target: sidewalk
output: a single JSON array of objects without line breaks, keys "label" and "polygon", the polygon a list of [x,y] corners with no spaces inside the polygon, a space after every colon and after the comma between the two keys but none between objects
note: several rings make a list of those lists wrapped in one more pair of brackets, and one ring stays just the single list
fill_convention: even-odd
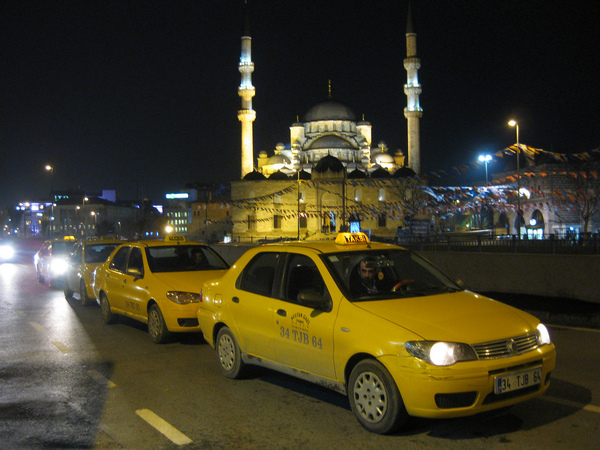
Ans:
[{"label": "sidewalk", "polygon": [[500,293],[492,292],[480,292],[482,294],[525,311],[537,317],[544,323],[548,325],[561,325],[596,329],[600,329],[600,303],[594,303],[565,298],[544,297],[529,295]]}]

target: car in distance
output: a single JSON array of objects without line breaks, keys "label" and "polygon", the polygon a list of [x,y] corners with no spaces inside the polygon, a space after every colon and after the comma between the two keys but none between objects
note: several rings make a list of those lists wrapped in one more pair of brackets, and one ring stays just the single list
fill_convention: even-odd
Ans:
[{"label": "car in distance", "polygon": [[67,260],[68,265],[64,275],[63,285],[65,298],[68,300],[72,299],[75,292],[78,292],[80,304],[85,306],[95,299],[92,287],[92,278],[93,272],[97,266],[106,261],[107,257],[124,241],[109,237],[99,238],[78,242],[73,249]]},{"label": "car in distance", "polygon": [[12,244],[9,240],[0,240],[0,263],[12,261],[16,253],[14,248]]},{"label": "car in distance", "polygon": [[551,372],[555,365],[555,350],[546,327],[535,317],[512,307],[463,289],[418,255],[395,245],[370,242],[364,233],[340,233],[335,241],[293,242],[265,245],[249,249],[224,276],[204,283],[198,311],[199,323],[207,342],[214,347],[222,373],[229,378],[240,378],[249,364],[271,368],[347,394],[351,408],[359,422],[368,431],[384,434],[398,430],[410,416],[445,418],[464,416],[509,406],[542,394],[549,386]]},{"label": "car in distance", "polygon": [[95,297],[100,305],[103,320],[106,324],[113,322],[116,315],[123,315],[148,324],[149,335],[154,343],[166,342],[171,332],[200,332],[196,313],[203,281],[222,275],[229,267],[225,260],[209,246],[200,243],[188,241],[182,236],[169,235],[164,241],[157,240],[135,241],[121,244],[107,260],[94,270],[93,289]]},{"label": "car in distance", "polygon": [[51,285],[58,281],[62,280],[68,264],[67,259],[76,242],[75,236],[66,236],[61,238],[56,238],[45,241],[42,246],[34,256],[34,264],[39,282],[42,283],[49,281]]}]

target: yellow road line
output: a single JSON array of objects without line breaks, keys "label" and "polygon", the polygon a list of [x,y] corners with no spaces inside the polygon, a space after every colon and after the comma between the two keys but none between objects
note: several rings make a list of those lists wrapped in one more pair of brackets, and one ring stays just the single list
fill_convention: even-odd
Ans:
[{"label": "yellow road line", "polygon": [[147,409],[141,409],[136,411],[136,414],[174,443],[177,445],[184,445],[193,442],[192,440],[168,423],[151,411]]}]

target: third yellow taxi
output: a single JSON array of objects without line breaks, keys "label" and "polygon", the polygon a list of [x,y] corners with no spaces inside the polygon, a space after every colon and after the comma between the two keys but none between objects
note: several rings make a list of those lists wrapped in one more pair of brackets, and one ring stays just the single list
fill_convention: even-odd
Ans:
[{"label": "third yellow taxi", "polygon": [[222,275],[229,266],[214,250],[204,244],[188,241],[182,236],[169,235],[165,240],[147,240],[126,242],[120,245],[112,254],[105,263],[95,269],[93,279],[93,291],[100,305],[103,319],[106,324],[113,322],[117,315],[123,315],[148,324],[148,329],[151,339],[158,344],[167,341],[171,332],[200,332],[196,315],[200,292],[203,281]]},{"label": "third yellow taxi", "polygon": [[76,243],[71,253],[67,259],[67,267],[64,274],[63,285],[65,298],[68,300],[72,299],[75,292],[78,292],[80,304],[84,306],[89,304],[94,298],[92,286],[92,279],[93,271],[101,264],[105,262],[114,249],[124,241],[108,236],[85,240]]},{"label": "third yellow taxi", "polygon": [[371,243],[366,235],[345,233],[330,241],[268,244],[248,250],[223,277],[205,282],[197,316],[205,338],[214,347],[222,373],[229,378],[241,378],[248,364],[259,365],[293,375],[346,394],[353,412],[361,425],[369,431],[381,434],[393,432],[403,426],[409,416],[440,418],[465,416],[508,406],[540,395],[548,389],[556,355],[547,328],[536,318],[522,311],[464,289],[418,255],[395,245]]}]

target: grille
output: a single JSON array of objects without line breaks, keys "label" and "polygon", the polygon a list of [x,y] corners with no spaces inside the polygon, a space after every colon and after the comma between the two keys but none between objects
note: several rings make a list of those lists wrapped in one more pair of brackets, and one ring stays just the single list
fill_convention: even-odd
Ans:
[{"label": "grille", "polygon": [[524,353],[536,349],[538,346],[537,335],[534,333],[517,337],[484,343],[472,345],[479,359],[492,359],[512,356]]}]

